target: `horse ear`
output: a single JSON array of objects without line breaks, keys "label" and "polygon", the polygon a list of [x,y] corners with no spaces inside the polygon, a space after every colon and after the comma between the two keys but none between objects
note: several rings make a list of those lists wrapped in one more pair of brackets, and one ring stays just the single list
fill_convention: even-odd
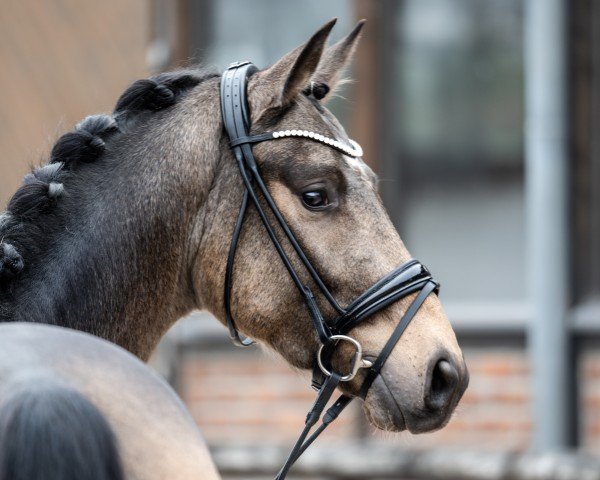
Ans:
[{"label": "horse ear", "polygon": [[366,21],[363,18],[347,36],[326,50],[322,57],[317,69],[311,80],[316,85],[325,85],[328,87],[320,97],[319,100],[334,91],[340,80],[345,69],[349,63],[353,55],[359,40],[361,32]]},{"label": "horse ear", "polygon": [[308,85],[320,62],[324,49],[325,44],[337,19],[333,19],[322,27],[303,45],[290,52],[269,68],[256,74],[249,86],[251,106],[256,115],[258,119],[266,109],[284,107],[290,105],[301,91]]}]

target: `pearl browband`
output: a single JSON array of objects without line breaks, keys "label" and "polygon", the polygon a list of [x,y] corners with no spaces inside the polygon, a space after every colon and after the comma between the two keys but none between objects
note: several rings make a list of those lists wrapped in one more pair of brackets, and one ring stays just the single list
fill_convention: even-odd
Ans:
[{"label": "pearl browband", "polygon": [[353,140],[349,139],[350,145],[345,145],[339,141],[327,137],[310,131],[302,130],[287,130],[272,132],[273,139],[279,138],[292,137],[302,137],[312,139],[330,146],[351,157],[362,157],[363,151],[360,145]]},{"label": "pearl browband", "polygon": [[319,142],[329,146],[353,158],[358,158],[363,156],[363,151],[360,145],[353,140],[349,139],[350,145],[346,145],[341,142],[317,133],[305,130],[282,130],[280,131],[268,132],[256,135],[244,136],[237,139],[229,144],[233,147],[245,144],[251,144],[276,139],[291,137],[300,137],[305,138]]}]

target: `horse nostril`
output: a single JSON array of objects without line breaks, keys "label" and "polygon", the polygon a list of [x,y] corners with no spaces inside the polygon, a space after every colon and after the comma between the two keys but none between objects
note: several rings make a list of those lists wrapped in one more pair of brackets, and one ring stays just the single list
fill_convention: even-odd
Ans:
[{"label": "horse nostril", "polygon": [[429,384],[425,391],[425,403],[431,410],[441,410],[447,407],[451,401],[457,388],[459,381],[459,374],[454,364],[447,360],[443,359],[435,363],[429,377]]}]

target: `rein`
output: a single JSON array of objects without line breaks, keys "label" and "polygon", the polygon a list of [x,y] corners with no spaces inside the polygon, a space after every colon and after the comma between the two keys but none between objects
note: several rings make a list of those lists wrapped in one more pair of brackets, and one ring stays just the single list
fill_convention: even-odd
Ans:
[{"label": "rein", "polygon": [[[275,480],[283,480],[293,464],[352,400],[351,396],[341,395],[326,412],[326,406],[340,383],[350,381],[363,369],[367,371],[358,396],[365,399],[371,385],[380,372],[403,333],[430,293],[439,291],[439,285],[424,266],[414,259],[400,266],[373,285],[345,308],[338,303],[299,244],[296,238],[284,219],[266,186],[252,152],[252,145],[261,142],[293,137],[309,139],[326,145],[350,157],[357,158],[362,156],[362,150],[356,142],[347,145],[319,134],[303,130],[288,130],[249,135],[251,125],[246,90],[248,78],[258,70],[251,62],[233,63],[224,73],[221,82],[221,105],[223,121],[245,188],[231,241],[226,267],[224,297],[227,324],[232,341],[239,346],[250,346],[253,342],[239,333],[231,312],[231,295],[233,280],[233,268],[237,246],[249,201],[253,203],[272,242],[294,283],[302,296],[321,344],[314,362],[312,386],[318,391],[316,401],[307,415],[305,426],[301,434]],[[398,300],[418,291],[418,293],[374,362],[363,358],[361,343],[348,335],[349,331],[364,320]],[[263,206],[259,200],[261,196],[308,273],[321,293],[338,314],[336,318],[326,321],[309,286],[302,281],[278,238]],[[350,371],[344,374],[332,370],[330,360],[338,342],[349,342],[355,350]],[[310,433],[320,419],[320,426]]]}]

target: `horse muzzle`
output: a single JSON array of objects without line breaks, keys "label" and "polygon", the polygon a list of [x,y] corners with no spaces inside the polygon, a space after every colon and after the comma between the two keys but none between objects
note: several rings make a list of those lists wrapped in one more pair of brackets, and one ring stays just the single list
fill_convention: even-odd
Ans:
[{"label": "horse muzzle", "polygon": [[445,353],[434,356],[427,366],[425,373],[413,371],[409,368],[395,368],[394,362],[387,363],[373,383],[365,399],[365,411],[370,422],[377,428],[388,431],[400,431],[407,430],[413,433],[423,433],[440,429],[448,423],[469,382],[469,375],[464,359]]}]

